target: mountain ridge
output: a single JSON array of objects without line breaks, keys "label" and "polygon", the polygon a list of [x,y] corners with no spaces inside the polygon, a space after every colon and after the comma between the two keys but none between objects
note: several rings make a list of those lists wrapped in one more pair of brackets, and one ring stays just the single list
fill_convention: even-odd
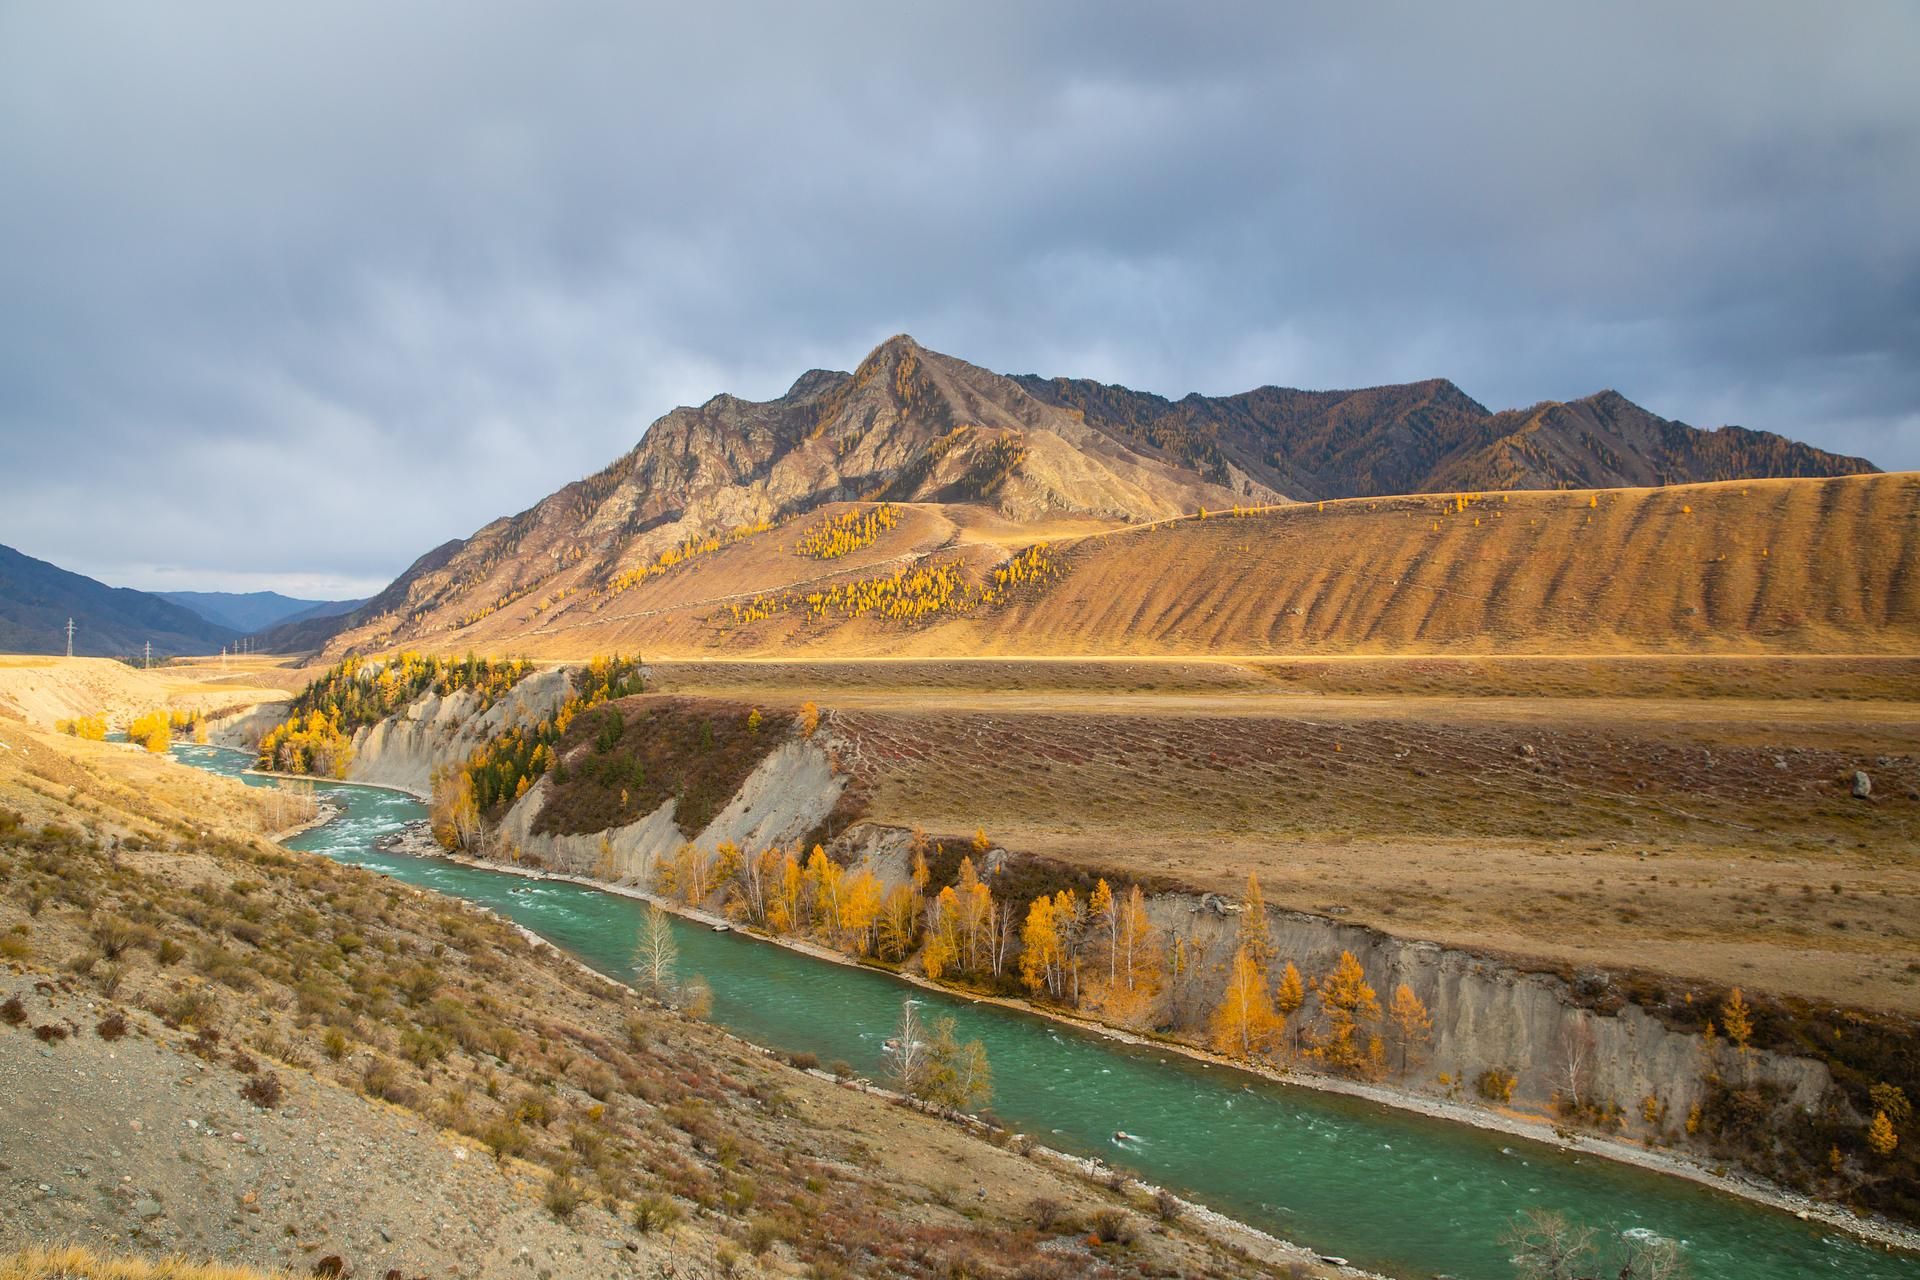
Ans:
[{"label": "mountain ridge", "polygon": [[877,345],[852,372],[808,369],[780,397],[756,403],[723,393],[664,414],[609,466],[423,556],[373,600],[339,620],[314,619],[269,633],[267,643],[306,649],[349,631],[357,647],[412,642],[469,627],[502,608],[528,608],[527,618],[606,607],[610,595],[705,548],[839,502],[894,502],[977,509],[986,518],[1037,529],[1062,522],[1122,527],[1208,509],[1460,490],[1627,486],[1781,475],[1845,475],[1874,471],[1872,464],[1737,427],[1709,433],[1653,415],[1614,392],[1495,413],[1445,378],[1345,391],[1305,391],[1269,386],[1231,396],[1167,398],[1083,379],[1003,375],[928,349],[902,333]]},{"label": "mountain ridge", "polygon": [[239,638],[240,632],[209,621],[193,611],[159,595],[128,588],[115,588],[0,544],[0,653],[61,654],[66,648],[65,624],[70,617],[76,623],[72,649],[77,656],[112,657],[141,653],[150,641],[156,656],[211,653]]},{"label": "mountain ridge", "polygon": [[340,601],[293,598],[271,590],[241,593],[227,592],[173,591],[151,593],[186,608],[212,623],[244,633],[256,633],[281,624],[337,612],[345,613],[365,603],[365,599]]}]

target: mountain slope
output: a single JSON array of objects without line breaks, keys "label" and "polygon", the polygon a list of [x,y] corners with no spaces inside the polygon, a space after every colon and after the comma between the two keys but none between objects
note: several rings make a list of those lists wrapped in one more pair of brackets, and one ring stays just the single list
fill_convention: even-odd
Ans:
[{"label": "mountain slope", "polygon": [[[466,540],[435,549],[342,624],[375,644],[408,642],[458,628],[531,594],[554,597],[598,593],[686,544],[775,522],[830,502],[857,499],[979,504],[1021,521],[1066,516],[1120,523],[1170,517],[1197,507],[1277,499],[1277,492],[1243,477],[1230,489],[1087,426],[1078,415],[1033,398],[1008,378],[923,348],[903,335],[878,346],[852,374],[811,370],[775,401],[751,402],[720,394],[697,408],[678,408],[654,423],[635,448],[601,472],[567,486],[519,515],[490,523]],[[269,639],[294,644],[327,628],[308,627]]]},{"label": "mountain slope", "polygon": [[[1709,433],[1657,418],[1611,392],[1582,401],[1494,415],[1444,379],[1354,391],[1308,392],[1266,387],[1237,396],[1164,398],[1088,381],[1002,376],[895,336],[874,350],[852,374],[811,370],[775,401],[750,402],[726,395],[662,416],[627,455],[526,510],[427,553],[375,599],[338,621],[315,619],[276,629],[267,642],[285,649],[344,648],[508,644],[526,632],[599,632],[602,611],[629,614],[667,576],[684,585],[708,557],[778,526],[838,502],[891,503],[910,514],[878,561],[957,573],[979,589],[1009,555],[1046,538],[1136,526],[1195,512],[1357,496],[1520,487],[1629,486],[1771,474],[1826,475],[1871,471],[1871,465],[1736,427]],[[735,589],[754,613],[753,595],[843,578],[852,561],[824,567],[800,556],[761,558]]]},{"label": "mountain slope", "polygon": [[1234,467],[1299,501],[1459,490],[1637,486],[1780,476],[1829,476],[1872,472],[1872,464],[1737,426],[1710,432],[1656,417],[1611,390],[1568,403],[1548,402],[1528,410],[1491,413],[1445,379],[1355,391],[1307,392],[1270,387],[1227,397],[1188,396],[1178,401],[1083,380],[1028,376],[1016,379],[1031,395],[1082,413],[1089,424],[1208,475],[1226,475]]},{"label": "mountain slope", "polygon": [[124,656],[142,652],[150,641],[155,656],[211,653],[237,639],[238,631],[208,621],[191,610],[156,595],[127,588],[113,588],[0,545],[0,651],[42,654],[65,653],[65,625],[71,616],[75,625],[73,646],[76,656]]},{"label": "mountain slope", "polygon": [[1641,486],[1773,476],[1830,476],[1871,472],[1876,469],[1864,459],[1839,456],[1769,433],[1728,426],[1709,432],[1655,416],[1610,389],[1571,403],[1548,402],[1530,409],[1492,415],[1482,429],[1492,439],[1479,449],[1450,458],[1433,472],[1423,490]]},{"label": "mountain slope", "polygon": [[[971,506],[895,504],[893,526],[850,554],[820,562],[796,549],[802,532],[843,512],[871,513],[872,504],[835,504],[803,520],[722,545],[615,593],[573,597],[542,611],[540,597],[516,601],[458,628],[409,641],[446,650],[570,659],[623,650],[653,657],[778,656],[801,658],[916,656],[1719,653],[1914,653],[1920,641],[1920,475],[1899,474],[1588,491],[1546,491],[1342,500],[1132,526],[1052,526],[1033,575],[997,591],[994,577],[1044,538],[1030,525],[987,516]],[[905,572],[899,596],[919,602],[910,615],[849,605]],[[327,654],[380,648],[366,632],[347,632],[330,643]]]},{"label": "mountain slope", "polygon": [[244,633],[253,633],[284,623],[315,617],[349,612],[365,601],[327,601],[292,598],[273,591],[243,593],[178,591],[155,593],[164,599],[188,609],[216,625]]}]

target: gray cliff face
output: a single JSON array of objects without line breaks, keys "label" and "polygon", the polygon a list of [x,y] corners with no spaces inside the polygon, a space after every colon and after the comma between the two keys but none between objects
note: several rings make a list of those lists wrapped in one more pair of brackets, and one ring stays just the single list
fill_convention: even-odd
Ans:
[{"label": "gray cliff face", "polygon": [[473,749],[515,722],[533,723],[557,710],[569,694],[571,675],[567,669],[553,669],[528,676],[484,713],[479,712],[479,698],[469,690],[460,690],[444,698],[430,693],[409,704],[402,712],[354,733],[354,754],[346,780],[402,789],[423,797],[430,796],[433,771],[463,762]]},{"label": "gray cliff face", "polygon": [[[1582,1008],[1565,981],[1555,975],[1527,972],[1490,958],[1302,913],[1269,911],[1269,930],[1282,964],[1291,959],[1306,978],[1330,971],[1343,950],[1355,954],[1385,1008],[1398,984],[1406,983],[1433,1014],[1433,1040],[1422,1064],[1399,1083],[1431,1092],[1443,1072],[1471,1093],[1473,1081],[1488,1068],[1517,1074],[1514,1102],[1544,1109],[1575,1075],[1584,1098],[1617,1103],[1626,1114],[1628,1135],[1643,1136],[1653,1131],[1641,1116],[1641,1101],[1651,1095],[1666,1103],[1669,1129],[1678,1128],[1695,1102],[1703,1101],[1704,1048],[1699,1035],[1671,1030],[1652,1015],[1630,1002],[1615,1015]],[[1168,894],[1149,908],[1160,927],[1193,940],[1213,962],[1223,965],[1234,944],[1238,920],[1215,899]],[[1805,1110],[1817,1109],[1833,1084],[1825,1064],[1809,1059],[1752,1051],[1746,1063],[1754,1081],[1781,1085],[1786,1105]],[[1311,997],[1301,1017],[1311,1018]]]},{"label": "gray cliff face", "polygon": [[211,744],[253,751],[257,749],[262,738],[285,718],[288,704],[281,702],[270,702],[225,716],[213,718],[208,721],[208,740]]},{"label": "gray cliff face", "polygon": [[[730,842],[751,857],[771,846],[792,843],[811,831],[831,813],[847,781],[833,770],[826,748],[816,741],[787,741],[768,754],[714,819],[691,840],[708,851]],[[606,882],[649,887],[658,860],[675,852],[690,839],[675,823],[672,799],[635,822],[601,832],[565,835],[533,831],[550,790],[545,777],[510,809],[492,837],[493,854],[513,860],[535,860],[545,869],[591,877]]]}]

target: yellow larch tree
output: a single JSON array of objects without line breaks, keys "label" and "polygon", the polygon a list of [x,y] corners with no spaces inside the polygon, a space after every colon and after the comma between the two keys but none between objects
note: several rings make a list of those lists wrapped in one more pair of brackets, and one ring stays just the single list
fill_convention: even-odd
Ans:
[{"label": "yellow larch tree", "polygon": [[1431,1042],[1433,1025],[1428,1009],[1407,983],[1401,983],[1397,987],[1389,1006],[1388,1013],[1399,1054],[1399,1070],[1403,1073],[1407,1071],[1423,1046]]},{"label": "yellow larch tree", "polygon": [[1295,1017],[1305,1003],[1305,990],[1302,978],[1296,965],[1289,959],[1275,993],[1275,1006],[1283,1021],[1293,1028],[1290,1038],[1290,1047],[1297,1053],[1299,1046],[1299,1035]]},{"label": "yellow larch tree", "polygon": [[1238,937],[1240,945],[1247,948],[1252,956],[1264,969],[1275,958],[1276,950],[1270,938],[1263,894],[1256,873],[1250,872],[1239,921]]},{"label": "yellow larch tree", "polygon": [[1217,1051],[1246,1060],[1268,1053],[1280,1033],[1282,1025],[1271,999],[1265,968],[1249,946],[1244,943],[1237,947],[1229,968],[1225,989],[1210,1022],[1210,1042]]},{"label": "yellow larch tree", "polygon": [[1376,1075],[1382,1053],[1378,1035],[1370,1031],[1382,1016],[1378,999],[1355,955],[1344,950],[1333,971],[1320,981],[1318,988],[1320,1025],[1313,1040],[1313,1054],[1333,1071],[1356,1076]]}]

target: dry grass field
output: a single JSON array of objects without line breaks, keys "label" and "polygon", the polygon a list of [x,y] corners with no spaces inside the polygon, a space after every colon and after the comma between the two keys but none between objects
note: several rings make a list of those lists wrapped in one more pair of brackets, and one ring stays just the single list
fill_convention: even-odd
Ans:
[{"label": "dry grass field", "polygon": [[[1414,936],[1558,963],[1654,969],[1757,989],[1913,1012],[1920,1002],[1920,660],[1905,658],[1395,658],[1391,659],[664,662],[654,667],[656,689],[788,708],[809,697],[827,709],[871,819],[957,836],[981,826],[1014,852],[1232,893],[1257,869],[1272,901]],[[1854,771],[1870,775],[1871,798],[1852,796]]]},{"label": "dry grass field", "polygon": [[0,655],[0,721],[9,716],[48,729],[58,720],[103,713],[116,728],[130,718],[157,710],[206,712],[212,714],[284,698],[311,679],[311,675],[284,658],[197,659],[141,670],[111,659]]}]

